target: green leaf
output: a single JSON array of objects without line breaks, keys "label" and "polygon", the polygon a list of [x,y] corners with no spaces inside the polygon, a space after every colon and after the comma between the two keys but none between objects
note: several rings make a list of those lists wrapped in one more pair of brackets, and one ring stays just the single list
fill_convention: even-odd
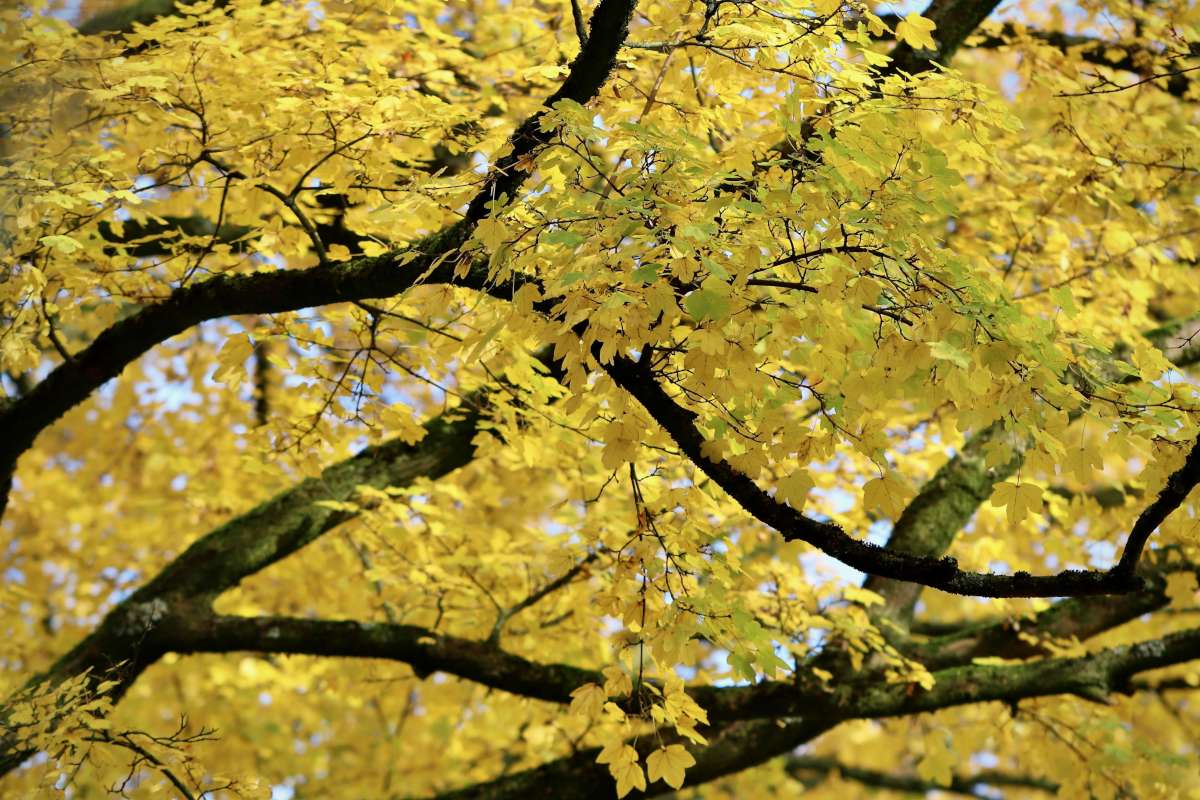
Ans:
[{"label": "green leaf", "polygon": [[575,248],[586,241],[586,237],[574,231],[561,229],[551,231],[545,234],[541,239],[548,244],[560,244],[570,248]]},{"label": "green leaf", "polygon": [[1079,313],[1079,309],[1075,304],[1072,293],[1069,287],[1065,285],[1051,291],[1050,295],[1053,300],[1063,311],[1070,318],[1074,318]]},{"label": "green leaf", "polygon": [[68,235],[51,235],[42,237],[39,241],[43,244],[58,250],[63,253],[68,255],[82,249],[82,244]]},{"label": "green leaf", "polygon": [[690,293],[684,300],[684,307],[688,314],[698,322],[722,320],[728,316],[730,311],[730,302],[726,296],[710,289],[703,288]]},{"label": "green leaf", "polygon": [[646,284],[656,280],[662,265],[654,262],[648,262],[634,269],[631,276],[632,280],[642,284]]},{"label": "green leaf", "polygon": [[961,368],[968,368],[971,364],[971,360],[967,353],[951,344],[944,341],[929,343],[930,353],[935,358],[950,361]]}]

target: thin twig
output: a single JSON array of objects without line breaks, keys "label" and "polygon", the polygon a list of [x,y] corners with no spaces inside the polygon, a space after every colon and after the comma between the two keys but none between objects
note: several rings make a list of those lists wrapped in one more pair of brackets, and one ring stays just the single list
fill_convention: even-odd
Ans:
[{"label": "thin twig", "polygon": [[319,263],[323,266],[330,266],[326,250],[318,232],[313,224],[301,210],[294,197],[285,194],[275,187],[265,183],[258,183],[255,187],[277,198],[295,215],[311,241],[317,253]]},{"label": "thin twig", "polygon": [[571,0],[572,16],[575,29],[581,48],[586,47],[588,39],[586,24],[584,20],[581,7],[578,0]]},{"label": "thin twig", "polygon": [[498,643],[503,626],[517,614],[534,605],[547,596],[570,583],[576,577],[584,571],[587,566],[596,560],[599,555],[599,551],[591,553],[557,578],[541,587],[513,606],[503,611],[498,618],[489,637],[489,641]]}]

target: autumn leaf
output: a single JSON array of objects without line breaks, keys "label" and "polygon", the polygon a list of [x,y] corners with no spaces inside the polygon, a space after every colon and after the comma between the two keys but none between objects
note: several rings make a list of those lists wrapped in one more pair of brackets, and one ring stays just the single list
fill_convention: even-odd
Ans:
[{"label": "autumn leaf", "polygon": [[996,507],[1006,507],[1008,521],[1013,524],[1019,523],[1031,512],[1035,513],[1040,511],[1043,506],[1041,487],[1028,483],[1014,483],[1006,481],[997,484],[991,500],[992,505]]},{"label": "autumn leaf", "polygon": [[807,472],[802,470],[796,470],[784,476],[777,480],[777,489],[779,498],[795,508],[802,509],[807,501],[807,496],[814,486],[814,482]]},{"label": "autumn leaf", "polygon": [[1096,446],[1082,446],[1077,448],[1067,448],[1065,455],[1064,467],[1072,471],[1079,482],[1087,484],[1092,480],[1096,469],[1103,467],[1103,457]]},{"label": "autumn leaf", "polygon": [[936,28],[936,23],[918,14],[909,14],[897,24],[896,32],[897,38],[918,50],[937,50],[937,44],[930,33]]},{"label": "autumn leaf", "polygon": [[64,254],[70,255],[82,249],[83,245],[78,241],[70,236],[58,234],[41,237],[39,241],[46,246],[51,247]]},{"label": "autumn leaf", "polygon": [[868,481],[863,488],[863,499],[864,507],[868,509],[878,509],[888,516],[893,518],[897,517],[903,512],[907,499],[911,495],[911,491],[889,471],[883,476]]},{"label": "autumn leaf", "polygon": [[213,373],[213,380],[227,384],[232,388],[236,388],[241,382],[245,374],[245,364],[252,354],[253,350],[253,344],[248,335],[243,333],[232,336],[225,342],[217,356],[218,369]]},{"label": "autumn leaf", "polygon": [[684,307],[692,318],[699,322],[712,321],[719,321],[728,316],[730,309],[730,304],[726,295],[715,289],[702,288],[691,293],[684,299]]},{"label": "autumn leaf", "polygon": [[682,787],[685,777],[685,770],[696,763],[694,758],[683,745],[670,745],[650,753],[646,760],[647,773],[651,782],[661,780],[674,789],[678,789]]},{"label": "autumn leaf", "polygon": [[925,736],[925,753],[917,763],[917,774],[923,779],[940,786],[950,786],[953,780],[953,769],[956,765],[956,759],[953,751],[950,747],[948,737],[940,733],[933,733]]},{"label": "autumn leaf", "polygon": [[593,683],[587,683],[573,690],[571,694],[570,713],[587,718],[598,716],[608,698],[602,687]]},{"label": "autumn leaf", "polygon": [[848,600],[859,604],[868,607],[875,605],[881,605],[885,603],[885,599],[875,592],[855,586],[848,586],[843,592],[844,597]]},{"label": "autumn leaf", "polygon": [[495,217],[488,217],[478,223],[475,230],[475,238],[482,243],[489,251],[496,251],[503,245],[507,236],[507,230],[503,221]]},{"label": "autumn leaf", "polygon": [[623,797],[636,789],[640,791],[646,789],[646,782],[645,775],[641,766],[635,762],[625,761],[612,765],[611,771],[616,781],[617,798]]}]

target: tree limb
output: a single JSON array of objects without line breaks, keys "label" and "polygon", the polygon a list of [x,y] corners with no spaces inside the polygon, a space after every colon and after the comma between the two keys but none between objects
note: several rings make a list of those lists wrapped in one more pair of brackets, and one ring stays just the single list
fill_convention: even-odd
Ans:
[{"label": "tree limb", "polygon": [[[1002,421],[997,421],[967,439],[962,448],[925,483],[896,520],[886,545],[887,549],[919,556],[940,557],[947,551],[960,530],[967,524],[981,503],[991,496],[996,483],[1005,480],[1017,471],[1023,460],[1022,448],[1015,448],[1013,457],[1008,462],[993,469],[986,468],[985,448],[1005,435]],[[864,581],[864,587],[881,595],[885,601],[881,614],[902,625],[908,624],[923,588],[920,584],[872,575]]]},{"label": "tree limb", "polygon": [[[1002,426],[998,422],[970,436],[959,452],[949,459],[922,488],[904,510],[891,531],[886,548],[917,555],[939,557],[948,551],[954,539],[981,503],[990,496],[996,484],[1014,474],[1023,461],[1024,443],[1014,442],[1014,455],[1007,463],[991,469],[987,469],[983,451],[989,443],[1002,434]],[[885,601],[882,610],[877,613],[891,624],[905,628],[911,623],[913,611],[923,589],[921,585],[868,574],[863,586],[881,595]],[[1189,366],[1197,348],[1173,347],[1172,343],[1182,323],[1145,332],[1144,336],[1166,352],[1170,361],[1178,367]],[[1122,379],[1129,382],[1135,378],[1127,375]]]},{"label": "tree limb", "polygon": [[[1091,700],[1106,700],[1110,692],[1127,690],[1132,674],[1200,658],[1200,628],[1072,659],[1049,659],[1014,665],[969,665],[935,672],[935,684],[928,692],[915,691],[907,684],[888,684],[874,675],[833,685],[822,695],[790,683],[770,681],[749,687],[728,687],[718,696],[741,708],[746,721],[724,727],[705,747],[689,747],[697,763],[687,771],[687,786],[692,787],[756,765],[791,750],[847,719],[900,716],[987,701],[1015,702],[1029,698],[1072,694]],[[570,800],[611,798],[614,783],[604,767],[595,763],[598,750],[590,749],[521,772],[437,796],[437,800],[555,798]],[[655,783],[644,794],[634,793],[629,797],[655,796],[671,791],[665,785]],[[641,755],[659,745],[652,737],[644,737],[636,743]]]},{"label": "tree limb", "polygon": [[588,683],[604,683],[600,672],[561,664],[541,664],[507,652],[492,642],[450,636],[417,626],[384,623],[263,616],[249,617],[189,614],[173,618],[161,627],[162,645],[165,650],[182,653],[228,653],[237,651],[321,656],[386,659],[408,663],[419,677],[442,672],[510,693],[555,703],[569,703],[572,690]]},{"label": "tree limb", "polygon": [[[809,518],[763,491],[753,480],[723,460],[705,454],[705,440],[695,424],[696,414],[677,404],[646,368],[624,356],[617,356],[604,368],[614,382],[635,397],[697,467],[752,516],[780,533],[786,541],[800,540],[867,574],[920,584],[955,594],[986,597],[1055,597],[1125,593],[1143,590],[1147,584],[1131,570],[1141,552],[1141,543],[1131,535],[1132,553],[1129,569],[1103,571],[1085,570],[1066,570],[1055,575],[977,573],[960,570],[954,558],[911,555],[852,538],[838,525]],[[1195,455],[1170,477],[1159,498],[1145,510],[1133,529],[1139,533],[1150,530],[1185,499],[1188,490],[1200,482],[1200,455]],[[1200,441],[1193,448],[1193,454],[1200,450]]]},{"label": "tree limb", "polygon": [[[426,436],[414,446],[397,439],[373,446],[280,493],[197,540],[141,588],[110,611],[100,625],[48,669],[27,681],[27,688],[45,682],[56,684],[87,671],[92,685],[108,679],[116,682],[109,696],[116,702],[148,666],[168,651],[170,639],[161,638],[159,631],[164,619],[208,618],[212,601],[250,575],[286,557],[353,516],[321,505],[322,501],[344,501],[352,499],[357,486],[406,486],[419,477],[438,478],[468,462],[474,455],[473,439],[479,428],[485,396],[479,396],[475,407],[452,412],[426,423]],[[7,736],[0,736],[0,776],[8,772],[31,754]]]},{"label": "tree limb", "polygon": [[1043,642],[1047,639],[1087,639],[1164,607],[1169,603],[1165,582],[1160,575],[1150,577],[1151,587],[1142,591],[1106,598],[1101,602],[1096,598],[1072,598],[1061,601],[1038,613],[1030,620],[1008,619],[968,626],[920,643],[905,643],[899,647],[905,655],[919,661],[932,670],[969,663],[972,659],[984,657],[1023,658],[1047,654],[1051,651]]},{"label": "tree limb", "polygon": [[881,771],[848,765],[831,758],[816,756],[791,756],[784,761],[784,770],[807,786],[820,782],[833,773],[868,787],[920,794],[936,791],[947,792],[978,798],[991,798],[992,794],[985,794],[980,791],[980,787],[1008,787],[1032,789],[1054,794],[1059,789],[1058,784],[1044,779],[997,771],[983,771],[970,776],[953,775],[949,784],[943,785],[924,780],[917,776],[897,775]]},{"label": "tree limb", "polygon": [[[1066,54],[1076,54],[1084,61],[1095,65],[1148,77],[1147,64],[1164,55],[1146,48],[1118,41],[1107,41],[1086,35],[1070,34],[1061,31],[1019,30],[1011,23],[1005,23],[998,32],[984,35],[969,44],[971,48],[992,49],[1014,47],[1023,37],[1056,48]],[[1176,70],[1172,75],[1164,76],[1165,84],[1153,79],[1152,84],[1162,89],[1172,96],[1182,99],[1187,97],[1191,84],[1191,78]],[[1193,44],[1188,47],[1187,56],[1200,56],[1200,48]],[[1119,52],[1120,56],[1113,56],[1114,51]]]}]

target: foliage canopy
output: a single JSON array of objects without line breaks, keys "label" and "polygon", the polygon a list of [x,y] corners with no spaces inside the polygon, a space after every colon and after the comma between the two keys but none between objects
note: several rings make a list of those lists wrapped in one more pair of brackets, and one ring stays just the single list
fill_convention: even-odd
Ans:
[{"label": "foliage canopy", "polygon": [[1061,7],[1029,0],[940,0],[900,15],[858,0],[323,1],[83,3],[0,10],[2,245],[0,268],[0,629],[3,633],[0,787],[7,796],[612,798],[699,788],[705,797],[852,797],[945,791],[979,797],[1200,798],[1196,767],[1200,720],[1199,342],[1200,8],[1190,0],[1089,0]]}]

